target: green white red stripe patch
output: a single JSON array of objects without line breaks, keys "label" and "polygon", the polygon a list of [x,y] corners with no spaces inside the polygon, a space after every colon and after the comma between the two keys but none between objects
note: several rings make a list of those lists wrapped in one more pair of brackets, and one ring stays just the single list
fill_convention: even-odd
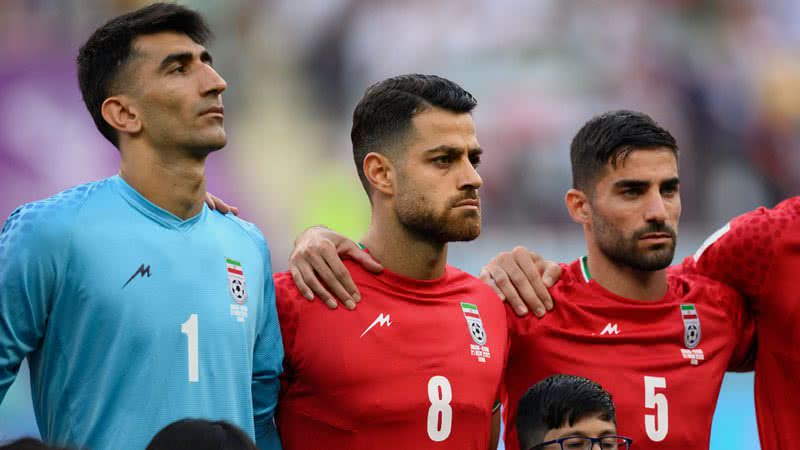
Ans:
[{"label": "green white red stripe patch", "polygon": [[685,320],[694,319],[698,318],[696,309],[693,304],[682,304],[680,306],[683,319]]},{"label": "green white red stripe patch", "polygon": [[243,276],[242,265],[237,261],[226,257],[226,264],[227,270],[229,274],[239,276]]},{"label": "green white red stripe patch", "polygon": [[480,319],[480,314],[479,314],[477,306],[469,303],[461,302],[461,307],[465,317],[470,318]]}]

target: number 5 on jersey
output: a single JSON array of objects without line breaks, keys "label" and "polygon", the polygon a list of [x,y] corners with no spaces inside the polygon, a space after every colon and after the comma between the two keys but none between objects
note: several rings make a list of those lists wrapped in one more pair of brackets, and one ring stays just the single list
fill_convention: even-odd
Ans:
[{"label": "number 5 on jersey", "polygon": [[656,392],[657,389],[666,389],[666,379],[663,377],[658,377],[644,376],[645,400],[645,409],[654,409],[654,414],[644,414],[646,434],[652,441],[657,442],[663,441],[666,437],[668,433],[668,403],[665,393],[661,392]]}]

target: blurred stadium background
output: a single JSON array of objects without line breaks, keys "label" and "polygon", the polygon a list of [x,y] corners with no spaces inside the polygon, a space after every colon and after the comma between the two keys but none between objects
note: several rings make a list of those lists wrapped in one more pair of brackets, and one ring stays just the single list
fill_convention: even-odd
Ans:
[{"label": "blurred stadium background", "polygon": [[[477,242],[453,246],[451,261],[474,274],[495,252],[526,244],[551,259],[569,261],[583,254],[582,235],[565,213],[562,198],[571,181],[568,148],[573,133],[595,113],[623,107],[647,112],[673,132],[682,148],[681,171],[684,211],[678,256],[690,254],[707,235],[737,214],[800,192],[800,3],[795,0],[251,0],[198,0],[182,2],[205,13],[218,37],[211,47],[217,68],[229,83],[225,97],[229,145],[209,160],[209,190],[241,208],[243,217],[259,225],[270,242],[275,270],[285,269],[293,237],[307,226],[322,222],[357,239],[367,225],[369,209],[353,168],[349,136],[352,109],[367,86],[388,76],[412,72],[439,74],[460,83],[480,100],[475,119],[483,149],[484,232]],[[98,134],[80,99],[73,66],[78,47],[103,20],[148,3],[136,0],[1,0],[0,7],[0,214],[5,218],[18,205],[115,172],[118,152]],[[714,424],[711,449],[758,449],[750,375],[727,376]],[[37,433],[29,396],[26,367],[0,407],[0,441]]]}]

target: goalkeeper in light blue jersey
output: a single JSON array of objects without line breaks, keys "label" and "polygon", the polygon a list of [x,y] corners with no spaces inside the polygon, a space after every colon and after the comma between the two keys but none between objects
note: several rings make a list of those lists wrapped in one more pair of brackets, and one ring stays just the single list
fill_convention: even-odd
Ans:
[{"label": "goalkeeper in light blue jersey", "polygon": [[226,144],[221,96],[227,85],[213,68],[205,44],[211,33],[200,15],[176,4],[155,4],[112,20],[96,31],[79,52],[78,74],[84,100],[99,130],[121,151],[120,175],[83,185],[16,209],[7,220],[0,235],[0,402],[12,383],[23,359],[29,358],[34,407],[42,438],[56,444],[91,449],[142,449],[167,424],[187,417],[229,421],[245,430],[263,450],[281,448],[273,421],[283,356],[267,243],[256,227],[233,216],[210,212],[205,203],[205,157]]}]

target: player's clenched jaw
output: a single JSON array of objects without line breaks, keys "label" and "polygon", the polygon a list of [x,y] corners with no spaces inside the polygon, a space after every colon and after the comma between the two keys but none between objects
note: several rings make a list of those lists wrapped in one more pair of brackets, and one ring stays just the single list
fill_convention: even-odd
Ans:
[{"label": "player's clenched jaw", "polygon": [[630,153],[626,160],[615,168],[609,163],[605,174],[598,182],[589,198],[591,218],[590,226],[595,242],[604,255],[616,264],[642,271],[654,271],[664,269],[670,265],[674,256],[681,205],[678,180],[677,160],[671,149],[664,148],[655,150],[641,150]]},{"label": "player's clenched jaw", "polygon": [[480,202],[478,192],[482,181],[476,169],[480,161],[481,150],[478,143],[471,114],[467,113],[456,113],[439,108],[433,108],[415,116],[412,121],[413,131],[407,140],[408,144],[401,161],[398,161],[396,181],[397,189],[393,202],[398,222],[408,231],[422,239],[441,243],[473,240],[479,236],[481,224]]}]

